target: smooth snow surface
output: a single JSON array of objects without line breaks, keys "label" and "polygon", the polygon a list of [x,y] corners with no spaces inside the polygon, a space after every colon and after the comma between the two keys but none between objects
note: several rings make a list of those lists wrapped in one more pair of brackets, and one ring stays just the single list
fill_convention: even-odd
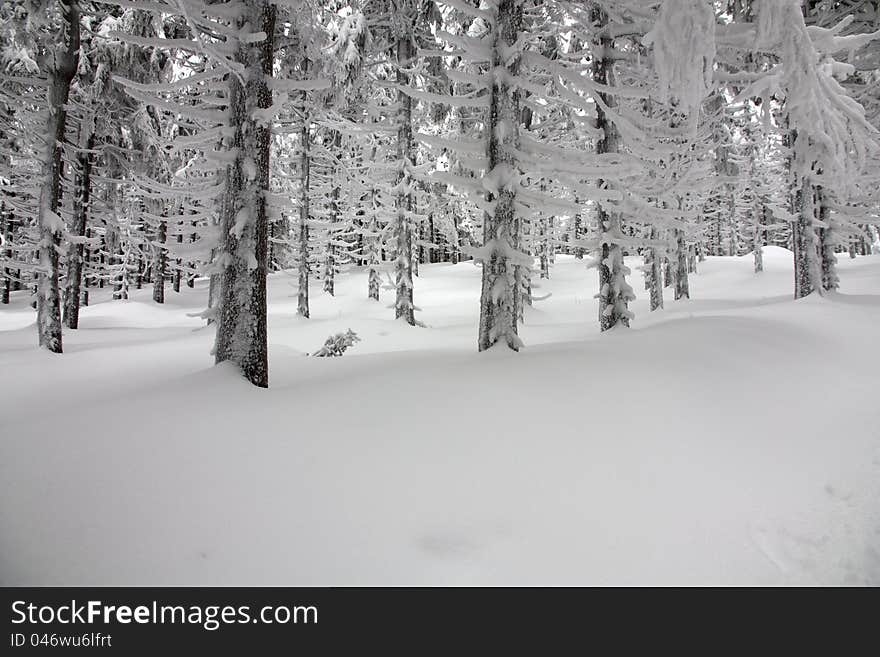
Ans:
[{"label": "smooth snow surface", "polygon": [[[297,318],[294,274],[270,276],[270,390],[252,388],[227,367],[212,368],[212,331],[188,314],[203,309],[205,282],[157,307],[146,288],[124,303],[93,291],[97,302],[82,311],[80,331],[65,331],[65,355],[40,352],[26,292],[0,312],[0,584],[16,585],[880,584],[880,349],[880,257],[841,258],[841,295],[792,301],[791,253],[767,247],[764,274],[752,274],[752,258],[709,258],[691,278],[692,301],[666,301],[666,309],[650,314],[640,276],[632,277],[636,295],[634,329],[597,333],[596,272],[570,257],[559,257],[549,282],[535,279],[535,295],[553,294],[527,311],[523,351],[476,353],[480,269],[471,264],[422,266],[414,287],[422,329],[393,321],[393,291],[382,289],[382,303],[368,301],[366,273],[358,270],[338,278],[336,299],[312,288],[312,320]],[[340,358],[307,358],[329,335],[351,328],[362,338]]]}]

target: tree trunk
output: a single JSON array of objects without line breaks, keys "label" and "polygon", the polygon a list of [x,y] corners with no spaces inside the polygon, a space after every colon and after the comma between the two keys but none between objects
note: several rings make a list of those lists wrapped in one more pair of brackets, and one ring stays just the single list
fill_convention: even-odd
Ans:
[{"label": "tree trunk", "polygon": [[[574,255],[576,259],[583,259],[584,255],[584,249],[578,243],[583,237],[583,219],[581,214],[579,211],[574,215],[573,237],[576,242],[574,249]],[[579,199],[575,198],[575,203],[580,204]]]},{"label": "tree trunk", "polygon": [[376,218],[376,191],[374,188],[371,193],[371,210],[369,226],[369,236],[365,241],[367,247],[368,283],[368,298],[378,301],[379,299],[380,279],[377,267],[380,261],[380,256],[379,233]]},{"label": "tree trunk", "polygon": [[801,178],[801,187],[795,193],[795,199],[797,210],[797,218],[792,226],[792,235],[795,269],[795,299],[806,297],[813,292],[821,289],[821,267],[818,261],[818,253],[817,238],[814,223],[814,188],[807,179]]},{"label": "tree trunk", "polygon": [[438,261],[437,256],[437,250],[434,245],[438,242],[437,236],[435,231],[434,218],[434,212],[429,212],[427,219],[428,225],[427,229],[428,233],[428,239],[430,246],[426,247],[427,254],[427,264],[433,264]]},{"label": "tree trunk", "polygon": [[[660,254],[655,247],[651,247],[646,250],[645,261],[645,267],[646,287],[649,292],[650,306],[650,310],[653,311],[663,308],[663,294],[661,258]],[[652,241],[656,241],[659,237],[657,229],[653,227],[651,229],[651,237]]]},{"label": "tree trunk", "polygon": [[[67,283],[65,291],[64,325],[71,329],[77,329],[81,302],[82,279],[84,264],[84,244],[80,241],[69,246],[67,262]],[[92,160],[91,153],[81,153],[77,156],[79,169],[76,179],[76,187],[73,208],[73,224],[71,232],[73,236],[84,238],[87,230],[88,216],[90,209],[91,177]],[[90,135],[86,141],[85,148],[90,151],[94,147],[95,139],[94,135]]]},{"label": "tree trunk", "polygon": [[831,224],[830,209],[828,202],[828,193],[822,186],[816,186],[816,197],[818,217],[820,224],[818,231],[818,243],[821,272],[822,292],[835,291],[839,288],[839,280],[836,268],[837,259],[835,254],[836,240],[835,232]]},{"label": "tree trunk", "polygon": [[453,232],[452,241],[450,245],[450,259],[452,264],[458,264],[460,261],[461,248],[460,243],[461,237],[459,225],[459,218],[457,213],[453,213],[452,222],[453,220]]},{"label": "tree trunk", "polygon": [[[297,237],[298,241],[298,314],[306,319],[310,317],[309,296],[310,255],[309,248],[309,222],[310,208],[309,204],[310,184],[310,135],[311,119],[307,111],[307,92],[303,92],[303,124],[300,131],[300,199]],[[302,63],[302,73],[304,78],[308,70],[309,61],[305,58]]]},{"label": "tree trunk", "polygon": [[[412,227],[411,223],[412,201],[410,171],[413,155],[412,120],[412,98],[400,88],[397,95],[398,111],[397,154],[399,170],[397,179],[396,200],[397,209],[395,230],[397,251],[395,265],[396,278],[395,285],[395,318],[402,318],[408,325],[415,325],[413,293],[413,279]],[[414,47],[409,34],[398,37],[396,49],[397,63],[397,83],[401,88],[409,85],[409,75],[403,68],[413,66]]]},{"label": "tree trunk", "polygon": [[548,217],[542,213],[539,220],[539,255],[540,279],[548,279],[550,268],[550,239],[548,225]]},{"label": "tree trunk", "polygon": [[[183,266],[183,261],[180,257],[175,260],[175,268],[172,280],[172,288],[175,293],[179,293],[183,276],[182,268]],[[179,244],[183,244],[184,236],[182,232],[179,232],[176,238],[176,242]],[[182,225],[178,224],[178,231],[182,230]]]},{"label": "tree trunk", "polygon": [[[676,259],[674,264],[676,269],[674,280],[674,300],[689,299],[688,255],[687,246],[685,240],[685,232],[681,229],[674,229],[674,234],[676,241],[675,249]],[[682,206],[679,201],[679,208]]]},{"label": "tree trunk", "polygon": [[525,259],[520,251],[521,221],[516,211],[515,202],[519,179],[516,152],[519,146],[520,89],[511,83],[518,73],[519,59],[514,47],[520,36],[522,28],[522,3],[514,0],[500,0],[497,5],[492,40],[492,66],[495,73],[491,89],[489,122],[486,128],[488,133],[488,153],[487,176],[497,184],[497,191],[487,193],[489,203],[494,203],[494,210],[484,215],[484,230],[478,347],[481,352],[503,341],[510,349],[518,351],[522,343],[517,333],[516,298],[519,293],[515,271],[519,259]]},{"label": "tree trunk", "polygon": [[61,42],[54,54],[55,58],[54,67],[49,71],[48,92],[49,103],[46,136],[47,143],[44,158],[38,212],[40,266],[38,278],[37,304],[39,345],[55,353],[62,353],[62,328],[61,297],[59,283],[59,259],[60,237],[64,227],[58,213],[61,190],[62,144],[65,136],[66,110],[72,80],[78,67],[80,39],[80,13],[77,0],[68,0],[67,4],[61,2],[62,27]]},{"label": "tree trunk", "polygon": [[[625,279],[630,270],[626,267],[620,240],[623,236],[620,213],[612,205],[598,204],[598,224],[600,235],[601,258],[599,264],[599,322],[601,332],[619,326],[628,327],[632,315],[628,308],[628,302],[634,299],[633,291]],[[603,33],[593,45],[595,55],[592,66],[592,79],[598,87],[614,87],[613,62],[614,40]],[[619,151],[619,136],[615,125],[600,104],[596,106],[597,117],[596,126],[603,134],[596,145],[596,154],[615,153]],[[600,29],[608,24],[607,14],[597,3],[591,6],[592,23]],[[609,108],[617,106],[613,94],[600,93],[602,103]],[[608,182],[600,179],[596,186],[603,187]]]},{"label": "tree trunk", "polygon": [[753,243],[754,269],[755,273],[759,273],[763,271],[763,247],[765,231],[764,226],[766,222],[768,210],[766,205],[761,203],[761,213],[757,215]]},{"label": "tree trunk", "polygon": [[[266,203],[270,174],[270,125],[255,121],[254,110],[269,108],[273,101],[268,82],[272,75],[276,8],[267,0],[244,0],[240,28],[247,22],[253,31],[263,32],[266,38],[258,42],[238,44],[237,61],[243,65],[246,81],[244,85],[237,75],[230,75],[229,117],[233,131],[232,148],[238,153],[227,170],[226,185],[221,213],[221,273],[215,357],[217,363],[230,361],[239,367],[244,377],[258,387],[268,387],[267,321],[266,288],[268,245],[268,221]],[[246,175],[250,164],[255,165],[255,176]]]},{"label": "tree trunk", "polygon": [[167,259],[167,254],[165,244],[167,237],[167,221],[160,221],[157,229],[156,242],[153,247],[154,262],[153,263],[153,287],[152,298],[155,303],[163,304],[165,299],[165,286]]},{"label": "tree trunk", "polygon": [[[5,246],[3,255],[7,261],[11,260],[12,254],[11,244],[12,238],[12,213],[6,209],[5,203],[0,202],[0,224],[2,241]],[[0,303],[5,305],[10,303],[10,296],[12,289],[12,271],[8,268],[4,266],[3,275],[3,283],[0,289]]]}]

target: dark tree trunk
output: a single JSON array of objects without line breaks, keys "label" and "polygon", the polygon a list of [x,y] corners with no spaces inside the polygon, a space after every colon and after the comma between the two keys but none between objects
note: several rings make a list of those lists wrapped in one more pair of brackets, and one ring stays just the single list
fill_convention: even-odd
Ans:
[{"label": "dark tree trunk", "polygon": [[836,240],[835,232],[831,225],[830,209],[827,189],[817,185],[816,192],[817,211],[820,224],[818,231],[818,242],[822,288],[823,292],[836,291],[840,285],[836,269],[837,259],[835,254]]},{"label": "dark tree trunk", "polygon": [[795,270],[795,299],[805,297],[817,290],[815,270],[817,268],[818,248],[816,231],[814,225],[814,189],[807,179],[802,179],[801,183],[802,187],[795,192],[795,199],[797,210],[796,219],[792,226],[792,236]]},{"label": "dark tree trunk", "polygon": [[484,247],[478,342],[478,350],[483,351],[500,342],[505,343],[510,349],[518,350],[522,344],[517,332],[517,298],[520,292],[516,274],[516,256],[521,257],[521,221],[515,206],[518,170],[516,152],[519,146],[520,108],[520,90],[509,82],[518,74],[519,60],[514,47],[522,32],[522,3],[514,0],[499,0],[492,37],[492,65],[495,70],[505,70],[506,75],[496,75],[491,90],[490,113],[488,126],[488,157],[487,172],[499,183],[497,193],[488,193],[488,200],[494,203],[494,210],[484,216]]},{"label": "dark tree trunk", "polygon": [[[412,222],[411,223],[412,201],[410,170],[413,164],[412,105],[412,98],[401,89],[397,95],[398,110],[397,155],[399,169],[397,181],[397,209],[395,229],[396,234],[395,289],[395,317],[403,320],[410,325],[415,325],[413,290]],[[396,44],[397,68],[397,84],[404,88],[409,85],[409,74],[403,69],[412,65],[415,49],[409,33],[399,37]]]},{"label": "dark tree trunk", "polygon": [[153,287],[152,298],[155,303],[163,304],[165,299],[165,285],[167,261],[167,252],[165,247],[165,243],[167,238],[167,221],[160,221],[157,230],[155,241],[153,248]]},{"label": "dark tree trunk", "polygon": [[67,4],[61,2],[62,24],[61,44],[55,54],[55,68],[49,71],[49,96],[48,119],[46,133],[48,142],[43,166],[38,215],[40,264],[38,277],[37,306],[38,316],[37,323],[40,346],[56,353],[62,353],[62,327],[61,296],[59,284],[59,253],[61,232],[64,228],[57,214],[61,193],[62,151],[66,125],[66,105],[68,101],[71,83],[78,67],[80,39],[80,12],[77,0],[68,0]]},{"label": "dark tree trunk", "polygon": [[[335,224],[339,221],[340,211],[339,199],[341,190],[339,184],[334,184],[329,195],[329,207],[327,243],[325,246],[323,274],[323,291],[331,296],[335,296],[335,277],[337,266],[336,246],[334,242],[336,238]],[[341,135],[340,131],[334,131],[332,140],[333,152],[339,155],[341,148]]]},{"label": "dark tree trunk", "polygon": [[[82,242],[76,242],[69,247],[67,265],[67,284],[65,292],[64,322],[65,326],[71,329],[78,329],[84,261],[84,246]],[[85,238],[90,208],[91,178],[92,158],[89,152],[78,154],[79,171],[76,177],[76,187],[73,208],[73,224],[71,228],[72,235],[76,237]],[[86,144],[87,152],[93,148],[95,140],[94,135],[90,135]]]},{"label": "dark tree trunk", "polygon": [[688,253],[684,231],[680,229],[675,229],[674,231],[676,242],[675,251],[676,255],[674,285],[674,300],[689,299],[688,257]]},{"label": "dark tree trunk", "polygon": [[[249,23],[253,31],[263,32],[267,38],[257,43],[240,43],[236,60],[242,64],[246,81],[243,85],[237,75],[230,75],[229,115],[233,133],[232,148],[236,149],[237,156],[227,170],[226,187],[221,214],[221,224],[223,268],[220,278],[220,286],[215,357],[217,363],[230,361],[239,367],[244,377],[258,387],[268,387],[267,319],[266,288],[268,245],[268,220],[266,202],[270,176],[270,126],[255,120],[254,109],[267,109],[272,103],[272,94],[267,81],[272,77],[276,8],[266,0],[244,0],[240,26]],[[245,173],[245,159],[256,164],[256,176],[252,178]]]},{"label": "dark tree trunk", "polygon": [[[576,242],[574,249],[574,256],[578,259],[583,259],[584,255],[584,249],[579,245],[579,241],[583,239],[584,232],[583,227],[583,220],[581,212],[577,212],[574,217],[573,238]],[[579,199],[575,199],[576,204],[580,203]]]},{"label": "dark tree trunk", "polygon": [[[649,247],[646,251],[645,260],[645,269],[646,287],[649,293],[650,303],[650,310],[653,311],[663,308],[663,294],[661,258],[657,248],[653,247]],[[657,229],[653,227],[651,229],[651,237],[652,241],[657,241],[659,237]]]},{"label": "dark tree trunk", "polygon": [[[600,235],[599,292],[599,322],[601,332],[619,326],[629,327],[631,313],[628,309],[628,303],[635,297],[625,278],[629,271],[624,262],[624,256],[620,242],[622,235],[621,217],[616,208],[598,203],[598,223]],[[593,45],[601,55],[594,58],[592,69],[593,83],[606,88],[614,86],[613,62],[614,40],[603,33]],[[596,154],[615,153],[619,151],[619,136],[615,125],[601,105],[597,105],[597,118],[596,127],[603,133],[596,145]],[[591,6],[591,20],[598,28],[607,25],[608,19],[603,9],[596,3]],[[613,94],[599,93],[602,103],[609,108],[617,106]],[[602,187],[607,182],[599,179],[598,186]]]},{"label": "dark tree trunk", "polygon": [[[7,261],[11,260],[12,254],[11,244],[12,238],[12,212],[7,210],[4,203],[0,202],[0,234],[2,234],[2,240],[5,246],[3,255]],[[12,289],[12,271],[8,268],[4,267],[2,288],[0,288],[0,303],[5,305],[10,303],[10,296]]]},{"label": "dark tree trunk", "polygon": [[[182,271],[183,263],[182,259],[178,258],[175,261],[175,268],[172,281],[173,290],[176,294],[180,292],[181,283],[183,275]],[[179,233],[176,238],[176,242],[179,244],[183,244],[183,233]]]},{"label": "dark tree trunk", "polygon": [[[303,121],[300,131],[300,185],[298,223],[297,228],[298,258],[298,314],[306,319],[310,317],[309,298],[310,256],[309,239],[310,203],[311,117],[308,111],[308,96],[305,90],[302,94],[302,107]],[[310,62],[304,58],[301,64],[301,71],[304,78],[307,74]]]},{"label": "dark tree trunk", "polygon": [[753,244],[754,270],[757,274],[763,271],[763,248],[765,237],[765,231],[764,226],[768,217],[768,207],[762,203],[760,213],[756,219],[756,223]]}]

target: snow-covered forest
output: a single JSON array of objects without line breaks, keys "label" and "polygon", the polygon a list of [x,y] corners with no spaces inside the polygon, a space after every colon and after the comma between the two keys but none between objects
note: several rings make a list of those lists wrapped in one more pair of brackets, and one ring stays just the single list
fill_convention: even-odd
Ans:
[{"label": "snow-covered forest", "polygon": [[880,0],[4,0],[0,13],[0,584],[880,583],[880,351]]}]

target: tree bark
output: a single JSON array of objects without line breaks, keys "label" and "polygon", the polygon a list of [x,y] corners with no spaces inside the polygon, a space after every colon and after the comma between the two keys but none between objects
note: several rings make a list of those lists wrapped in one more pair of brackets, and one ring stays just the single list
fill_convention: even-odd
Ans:
[{"label": "tree bark", "polygon": [[823,186],[816,186],[816,200],[818,217],[820,225],[818,229],[818,242],[821,276],[822,292],[836,291],[840,285],[836,267],[837,259],[835,254],[836,242],[836,237],[831,221],[828,192]]},{"label": "tree bark", "polygon": [[[662,309],[664,305],[663,298],[662,269],[661,265],[662,259],[658,250],[654,247],[650,247],[646,250],[645,261],[645,266],[646,286],[649,292],[650,306],[651,311]],[[655,227],[651,227],[651,238],[654,242],[659,239],[658,231]]]},{"label": "tree bark", "polygon": [[268,387],[266,280],[268,252],[268,220],[266,202],[270,176],[270,126],[255,120],[253,110],[271,107],[272,95],[268,82],[272,75],[276,8],[266,0],[244,0],[241,23],[265,34],[265,39],[255,43],[238,43],[237,60],[243,65],[244,83],[235,75],[230,75],[229,113],[233,130],[232,146],[238,154],[227,170],[226,186],[221,213],[221,244],[220,249],[221,273],[215,357],[217,363],[229,361],[237,366],[248,381],[259,387]]},{"label": "tree bark", "polygon": [[817,281],[821,276],[817,275],[821,268],[818,262],[818,251],[816,231],[814,225],[814,216],[815,208],[813,187],[806,178],[801,178],[801,188],[795,191],[795,201],[797,209],[797,218],[792,226],[792,238],[794,255],[795,299],[802,298],[821,288],[821,284],[817,285]]},{"label": "tree bark", "polygon": [[[396,278],[395,285],[395,318],[402,319],[409,325],[415,325],[413,291],[412,214],[412,200],[410,171],[413,156],[412,117],[412,98],[401,89],[397,95],[398,111],[397,153],[399,169],[397,183],[396,245],[397,249],[395,265]],[[406,34],[398,38],[396,47],[397,65],[397,83],[401,88],[409,85],[409,75],[403,68],[412,66],[415,52],[410,35]]]},{"label": "tree bark", "polygon": [[[688,255],[684,230],[675,228],[674,233],[676,241],[675,251],[676,255],[676,261],[675,263],[676,271],[674,279],[674,300],[689,299]],[[679,200],[679,210],[682,204]]]},{"label": "tree bark", "polygon": [[[323,265],[323,291],[333,296],[335,295],[335,275],[337,271],[337,260],[335,240],[336,236],[336,230],[335,226],[340,217],[339,200],[341,188],[337,181],[341,172],[339,168],[334,168],[335,173],[333,186],[329,195],[329,205],[327,239],[325,246]],[[332,149],[336,157],[341,156],[341,133],[333,130]]]},{"label": "tree bark", "polygon": [[[81,241],[70,245],[67,260],[67,284],[65,292],[64,324],[68,329],[78,329],[79,313],[81,303],[82,277],[84,265],[84,245]],[[71,230],[72,236],[84,238],[86,234],[90,204],[92,158],[89,152],[77,155],[79,170],[76,180],[76,188],[73,206],[73,225]],[[95,139],[94,135],[90,135],[86,141],[85,148],[89,151],[94,148]]]},{"label": "tree bark", "polygon": [[764,224],[765,226],[768,212],[767,206],[761,203],[761,213],[756,217],[755,230],[753,244],[754,270],[756,274],[763,271],[763,246],[765,235]]},{"label": "tree bark", "polygon": [[[635,296],[625,279],[629,271],[624,262],[624,257],[620,242],[622,235],[620,214],[612,207],[598,202],[598,225],[600,233],[599,292],[599,322],[601,332],[619,326],[628,327],[631,315],[627,305]],[[613,61],[611,55],[614,51],[614,40],[603,33],[593,45],[596,53],[592,67],[592,79],[596,85],[607,88],[614,86]],[[596,145],[596,154],[617,153],[619,148],[619,137],[616,127],[601,105],[596,106],[597,118],[596,127],[603,133]],[[596,3],[591,6],[591,22],[599,29],[607,25],[608,19],[603,9]],[[616,106],[614,95],[607,93],[599,93],[602,103],[611,109]],[[603,187],[609,182],[599,179],[598,186]]]},{"label": "tree bark", "polygon": [[167,222],[161,220],[157,228],[156,242],[153,246],[153,285],[152,298],[155,303],[163,304],[165,299],[165,285],[167,262],[167,255],[165,244],[167,237]]},{"label": "tree bark", "polygon": [[[11,244],[12,238],[12,213],[6,209],[5,203],[0,202],[0,225],[2,237],[2,241],[4,245],[4,256],[7,261],[11,260],[12,254]],[[8,268],[4,266],[3,275],[3,283],[0,289],[0,303],[5,305],[10,303],[10,296],[12,289],[12,271]]]},{"label": "tree bark", "polygon": [[502,341],[512,350],[518,351],[522,343],[517,333],[516,298],[519,293],[515,272],[517,261],[523,258],[520,248],[521,236],[521,220],[515,208],[515,202],[519,179],[516,152],[519,146],[520,100],[520,88],[510,84],[510,78],[518,74],[520,57],[513,50],[522,31],[522,3],[514,0],[500,0],[497,5],[492,38],[492,66],[494,71],[505,70],[506,75],[495,74],[491,89],[490,112],[488,126],[488,155],[487,174],[497,183],[497,193],[489,192],[487,200],[494,203],[494,209],[484,215],[484,233],[478,350],[483,351]]},{"label": "tree bark", "polygon": [[[307,111],[307,92],[303,91],[302,99],[303,123],[300,132],[300,199],[297,237],[298,241],[298,314],[306,319],[310,317],[309,300],[310,253],[309,246],[309,222],[310,208],[309,204],[310,186],[310,137],[311,119]],[[309,61],[304,59],[301,66],[304,78],[308,70]]]},{"label": "tree bark", "polygon": [[77,0],[68,0],[67,4],[60,2],[62,22],[61,44],[52,53],[54,60],[49,71],[48,92],[48,117],[46,133],[47,144],[44,158],[38,212],[40,267],[38,277],[37,304],[39,345],[55,353],[62,353],[62,326],[61,297],[59,283],[59,260],[60,238],[64,227],[58,213],[61,192],[62,146],[65,135],[67,113],[66,109],[72,80],[78,67],[80,39],[80,12]]}]

